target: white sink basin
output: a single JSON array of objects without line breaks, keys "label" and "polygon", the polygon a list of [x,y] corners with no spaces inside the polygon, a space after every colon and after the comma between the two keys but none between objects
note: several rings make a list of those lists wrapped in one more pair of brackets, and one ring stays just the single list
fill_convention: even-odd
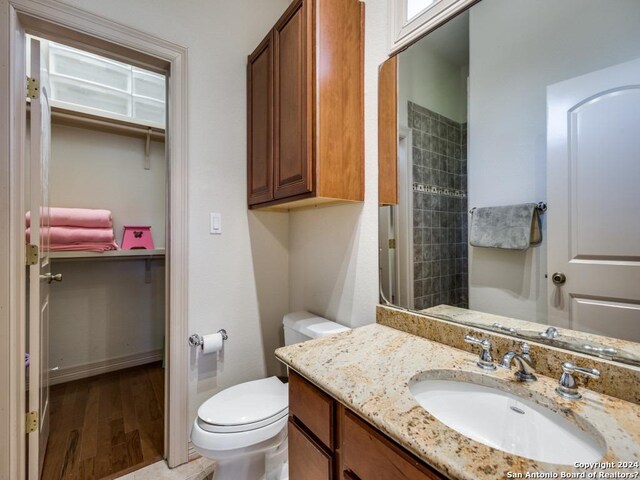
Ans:
[{"label": "white sink basin", "polygon": [[410,390],[418,403],[433,416],[449,427],[474,440],[494,448],[523,457],[542,462],[571,465],[575,462],[595,462],[602,458],[605,453],[603,442],[578,427],[560,415],[542,406],[498,389],[467,382],[452,380],[427,379],[411,382]]}]

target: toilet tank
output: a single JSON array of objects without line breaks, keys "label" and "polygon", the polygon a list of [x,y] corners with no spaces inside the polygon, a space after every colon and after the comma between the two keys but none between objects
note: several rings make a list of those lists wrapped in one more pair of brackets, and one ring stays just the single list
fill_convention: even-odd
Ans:
[{"label": "toilet tank", "polygon": [[285,345],[290,345],[303,342],[309,340],[326,336],[351,330],[349,328],[324,318],[305,311],[299,311],[286,314],[283,318]]}]

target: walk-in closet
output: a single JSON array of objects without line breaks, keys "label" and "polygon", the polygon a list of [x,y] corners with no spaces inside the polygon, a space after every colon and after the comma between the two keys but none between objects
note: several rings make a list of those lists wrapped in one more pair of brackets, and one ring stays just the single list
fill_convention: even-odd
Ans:
[{"label": "walk-in closet", "polygon": [[[39,393],[28,389],[27,396],[40,394],[44,421],[48,421],[48,433],[41,449],[42,479],[91,478],[114,478],[160,460],[164,455],[165,407],[165,261],[167,229],[167,196],[168,170],[165,150],[166,78],[162,71],[152,71],[125,63],[104,51],[105,57],[39,38],[40,94],[47,97],[38,113],[40,119],[50,110],[49,131],[45,122],[34,144],[34,104],[31,109],[29,148],[49,149],[49,158],[38,175],[31,171],[31,190],[39,188],[43,207],[38,213],[26,212],[27,244],[35,238],[41,249],[48,252],[48,274],[41,276],[41,288],[48,288],[48,304],[41,307],[41,345],[27,344],[27,364],[37,358],[41,367]],[[27,65],[35,66],[33,46],[28,54]],[[37,311],[31,304],[29,315]]]}]

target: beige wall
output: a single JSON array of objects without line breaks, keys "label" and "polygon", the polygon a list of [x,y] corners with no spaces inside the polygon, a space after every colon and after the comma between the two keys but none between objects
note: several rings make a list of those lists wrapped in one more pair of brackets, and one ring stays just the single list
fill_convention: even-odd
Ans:
[{"label": "beige wall", "polygon": [[468,67],[457,65],[428,48],[428,42],[424,41],[416,44],[399,54],[398,121],[400,126],[408,127],[408,101],[410,101],[460,123],[465,123],[467,119],[467,85]]},{"label": "beige wall", "polygon": [[145,260],[103,260],[59,261],[53,260],[52,271],[63,274],[63,283],[52,284],[50,301],[49,342],[50,367],[59,367],[61,373],[69,368],[86,366],[94,363],[119,359],[133,355],[157,351],[162,348],[164,332],[164,261],[153,260],[151,264],[151,283],[146,283]]},{"label": "beige wall", "polygon": [[377,90],[379,65],[387,58],[387,1],[366,1],[365,52],[365,203],[331,207],[290,213],[290,254],[291,310],[305,309],[352,327],[361,326],[375,321],[375,306],[378,302],[378,257],[377,154]]},{"label": "beige wall", "polygon": [[51,135],[50,194],[50,205],[56,207],[104,208],[112,211],[117,245],[121,245],[123,225],[150,225],[155,246],[159,248],[165,248],[165,220],[166,164],[164,142],[150,142],[150,170],[144,170],[145,139],[60,125],[53,125]]},{"label": "beige wall", "polygon": [[[164,331],[164,261],[152,261],[151,282],[146,284],[144,260],[93,261],[85,260],[72,262],[55,260],[52,267],[54,273],[63,273],[64,282],[53,285],[51,300],[49,349],[51,367],[65,369],[162,349]],[[112,210],[117,243],[121,245],[123,225],[151,225],[155,246],[160,248],[165,246],[165,212],[166,162],[163,142],[152,142],[150,150],[150,170],[144,170],[144,139],[53,124],[51,135],[51,157],[49,181],[50,205],[64,207],[103,208]]]}]

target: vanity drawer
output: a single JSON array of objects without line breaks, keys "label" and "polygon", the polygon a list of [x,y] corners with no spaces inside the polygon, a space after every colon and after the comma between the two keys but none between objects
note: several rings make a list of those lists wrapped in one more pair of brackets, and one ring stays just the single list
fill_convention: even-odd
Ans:
[{"label": "vanity drawer", "polygon": [[446,478],[394,444],[388,439],[349,411],[345,410],[342,420],[342,466],[344,479],[369,480],[438,480]]},{"label": "vanity drawer", "polygon": [[334,437],[333,432],[335,404],[334,400],[298,374],[294,370],[289,370],[289,413],[301,423],[326,447],[330,450],[334,450]]},{"label": "vanity drawer", "polygon": [[293,480],[331,480],[332,468],[332,462],[331,457],[294,423],[293,419],[289,419],[288,430],[289,466],[289,477]]}]

